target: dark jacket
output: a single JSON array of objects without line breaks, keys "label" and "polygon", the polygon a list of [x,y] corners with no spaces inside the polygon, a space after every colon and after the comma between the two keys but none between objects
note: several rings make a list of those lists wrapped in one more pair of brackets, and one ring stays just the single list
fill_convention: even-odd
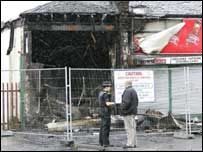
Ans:
[{"label": "dark jacket", "polygon": [[134,88],[130,87],[129,87],[125,89],[122,95],[121,113],[123,115],[135,115],[137,114],[138,98],[137,93]]},{"label": "dark jacket", "polygon": [[109,107],[107,107],[106,102],[110,102],[111,101],[111,97],[110,94],[107,93],[103,91],[102,90],[99,94],[99,98],[98,101],[99,99],[100,112],[100,116],[103,117],[110,117],[111,113],[111,108]]}]

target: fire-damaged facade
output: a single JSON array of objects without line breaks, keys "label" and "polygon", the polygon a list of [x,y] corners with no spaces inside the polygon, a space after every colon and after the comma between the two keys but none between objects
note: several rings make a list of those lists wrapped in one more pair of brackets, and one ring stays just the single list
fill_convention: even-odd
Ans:
[{"label": "fire-damaged facade", "polygon": [[[112,68],[121,67],[122,65],[123,54],[121,48],[128,49],[127,43],[123,39],[128,28],[124,28],[127,24],[123,19],[128,13],[128,8],[129,2],[121,1],[122,2],[100,1],[54,1],[38,7],[21,13],[19,18],[10,22],[9,20],[1,29],[2,45],[2,70],[6,69],[13,70],[19,70],[18,72],[9,72],[9,77],[4,76],[5,82],[20,82],[22,103],[25,103],[25,111],[28,121],[30,121],[39,107],[39,102],[37,98],[45,99],[43,90],[38,91],[33,89],[40,87],[44,88],[44,85],[53,86],[59,86],[61,83],[64,87],[64,80],[60,81],[47,80],[38,84],[38,81],[44,81],[38,78],[38,71],[21,73],[19,69],[29,69],[62,68],[66,66],[73,68]],[[53,73],[50,71],[47,75],[41,74],[41,77],[53,77],[61,74],[61,71]],[[64,101],[65,92],[63,90],[59,92],[52,91],[52,96],[59,96],[59,94],[63,94],[63,99],[59,100]],[[121,25],[120,20],[124,21]],[[25,93],[21,91],[26,90]],[[61,110],[62,113],[66,111]]]},{"label": "fire-damaged facade", "polygon": [[110,67],[116,63],[111,63],[111,57],[115,57],[115,51],[117,42],[118,24],[118,15],[119,11],[114,3],[104,2],[83,2],[69,1],[59,2],[52,2],[34,9],[21,13],[21,22],[23,19],[24,27],[25,46],[27,46],[28,50],[24,49],[24,54],[26,54],[27,62],[28,66],[23,68],[32,68],[31,66],[35,63],[39,63],[49,67],[62,67],[66,66],[71,67],[95,68],[102,67]]},{"label": "fire-damaged facade", "polygon": [[[167,68],[183,66],[187,65],[193,67],[202,67],[202,8],[202,3],[197,1],[175,1],[173,2],[167,1],[75,1],[54,1],[30,10],[21,13],[19,17],[15,20],[6,22],[1,29],[2,46],[1,47],[1,69],[11,70],[30,69],[61,68],[65,67],[78,68],[105,68],[109,69],[124,68],[141,68],[162,67]],[[181,73],[166,73],[158,72],[154,74],[159,77],[155,82],[163,81],[169,84],[169,80],[175,80]],[[27,103],[34,103],[29,106],[27,111],[32,110],[32,107],[37,106],[37,102],[31,100],[31,96],[39,96],[38,92],[27,92],[25,99]],[[21,82],[22,78],[22,72],[14,75],[11,71],[11,76],[2,78],[9,82]],[[25,89],[37,87],[34,83],[25,83]],[[28,82],[35,74],[26,73],[25,79]],[[49,81],[49,85],[54,86],[62,82],[53,81]],[[164,86],[159,85],[160,90],[169,89]],[[202,99],[198,94],[195,98],[198,102]],[[162,95],[158,93],[157,98],[163,99]],[[168,103],[168,97],[161,101]],[[198,71],[196,75],[201,76],[201,71]],[[201,80],[196,80],[199,85]],[[50,72],[50,75],[58,75]],[[78,92],[79,97],[81,92]],[[193,35],[187,37],[186,35]]]},{"label": "fire-damaged facade", "polygon": [[[182,54],[191,54],[196,55],[201,54],[201,48],[191,50],[186,52],[168,51],[164,48],[169,40],[172,36],[153,35],[172,27],[189,19],[192,20],[199,19],[197,25],[201,26],[201,6],[199,2],[194,2],[193,8],[190,2],[177,2],[177,5],[173,3],[161,4],[159,7],[152,2],[145,2],[138,1],[134,2],[124,1],[114,1],[116,2],[106,1],[102,2],[98,1],[82,2],[84,1],[65,1],[63,2],[55,1],[21,13],[19,18],[11,22],[7,22],[1,30],[6,32],[6,27],[10,27],[10,42],[9,46],[5,45],[8,49],[6,54],[12,56],[11,50],[15,55],[15,51],[14,43],[20,42],[17,55],[22,57],[18,62],[26,63],[20,68],[30,68],[38,66],[47,67],[64,67],[64,66],[76,68],[124,68],[135,67],[144,63],[150,63],[151,59],[158,56],[165,57],[170,57],[172,53],[176,56]],[[145,41],[148,40],[155,39],[153,42],[159,50]],[[168,60],[156,59],[155,61],[166,63]],[[156,44],[155,40],[159,41],[165,37],[165,41]],[[183,5],[186,8],[183,10],[178,8]],[[177,33],[178,29],[171,31]],[[152,39],[148,39],[149,35]],[[166,7],[170,5],[172,7]]]}]

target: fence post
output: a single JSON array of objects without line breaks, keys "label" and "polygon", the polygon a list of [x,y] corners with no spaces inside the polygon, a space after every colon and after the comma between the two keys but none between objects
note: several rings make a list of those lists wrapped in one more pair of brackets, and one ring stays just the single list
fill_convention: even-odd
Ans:
[{"label": "fence post", "polygon": [[187,103],[188,105],[187,99],[188,101],[187,90],[187,76],[186,67],[184,67],[184,74],[185,88],[185,112],[186,126],[186,134],[188,134],[188,126],[187,122],[188,118],[188,108]]},{"label": "fence post", "polygon": [[72,101],[71,97],[72,99],[71,94],[71,67],[69,67],[69,105],[70,109],[69,107],[70,113],[69,111],[70,117],[70,140],[72,141],[73,140],[72,137]]},{"label": "fence post", "polygon": [[19,84],[15,83],[15,91],[16,95],[15,93],[16,99],[16,117],[18,120],[18,85]]},{"label": "fence post", "polygon": [[66,103],[66,119],[67,123],[66,127],[67,135],[67,140],[71,139],[69,137],[69,118],[68,113],[69,115],[68,104],[68,91],[67,86],[68,88],[67,75],[67,71],[68,73],[67,68],[66,66],[65,69],[65,89]]},{"label": "fence post", "polygon": [[172,113],[172,73],[171,69],[168,69],[168,85],[169,99],[169,113]]},{"label": "fence post", "polygon": [[3,100],[3,131],[5,128],[5,122],[6,124],[5,119],[5,101],[4,97],[5,99],[4,94],[5,92],[4,87],[4,83],[1,85],[3,85],[2,90],[3,88],[2,92],[3,90],[2,94],[3,92],[2,98],[3,98],[2,102]]},{"label": "fence post", "polygon": [[189,133],[191,136],[191,118],[190,105],[190,78],[189,69],[189,65],[187,68],[187,85],[188,83],[187,88],[188,104],[188,114],[189,128]]},{"label": "fence post", "polygon": [[11,111],[11,120],[10,118],[11,122],[10,125],[11,123],[11,128],[13,128],[14,124],[13,125],[14,115],[14,105],[13,101],[14,103],[13,98],[13,92],[14,92],[13,88],[13,84],[11,81],[10,86],[10,92],[9,90],[10,94],[10,97],[11,101],[10,99],[11,103],[10,109]]},{"label": "fence post", "polygon": [[9,84],[7,82],[7,129],[10,129],[10,124],[9,115],[10,117],[9,110],[9,91],[8,93],[9,88]]}]

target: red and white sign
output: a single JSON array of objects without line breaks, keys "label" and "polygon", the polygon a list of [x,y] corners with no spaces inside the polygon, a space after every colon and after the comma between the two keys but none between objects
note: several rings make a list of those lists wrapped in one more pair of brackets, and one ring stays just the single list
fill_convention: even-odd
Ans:
[{"label": "red and white sign", "polygon": [[176,34],[171,38],[168,44],[160,53],[161,54],[201,54],[202,52],[202,19],[184,19],[185,24],[183,28]]},{"label": "red and white sign", "polygon": [[202,56],[195,56],[191,57],[193,56],[189,56],[187,57],[171,57],[170,60],[170,64],[185,64],[198,63],[202,63]]},{"label": "red and white sign", "polygon": [[154,64],[197,64],[202,63],[202,56],[187,56],[185,57],[159,57],[150,59],[142,60],[138,61],[139,64],[149,65]]},{"label": "red and white sign", "polygon": [[[202,19],[183,19],[184,25],[180,28],[176,34],[170,37],[169,38],[169,33],[171,33],[170,29],[174,32],[173,27],[170,28],[160,32],[144,38],[142,40],[138,40],[135,36],[134,39],[135,53],[138,54],[149,54],[153,53],[158,54],[202,54]],[[174,26],[175,29],[177,29],[176,26]],[[166,32],[169,31],[168,33]]]}]

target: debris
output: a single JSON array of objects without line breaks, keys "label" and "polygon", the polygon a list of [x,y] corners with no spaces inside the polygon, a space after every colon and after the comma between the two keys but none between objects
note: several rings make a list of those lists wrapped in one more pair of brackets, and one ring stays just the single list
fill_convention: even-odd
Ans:
[{"label": "debris", "polygon": [[83,97],[84,96],[86,95],[86,91],[85,82],[85,77],[83,75],[83,87],[82,92],[80,98],[78,102],[78,106],[80,106],[81,100]]},{"label": "debris", "polygon": [[92,32],[91,31],[91,36],[93,40],[94,43],[96,43],[96,40]]},{"label": "debris", "polygon": [[158,126],[160,118],[154,117],[155,116],[150,116],[144,115],[146,116],[141,117],[140,121],[138,118],[137,125],[140,129],[145,129],[143,130],[149,129],[158,128]]},{"label": "debris", "polygon": [[74,141],[70,140],[72,141],[62,140],[61,143],[62,145],[67,146],[73,148],[75,146]]},{"label": "debris", "polygon": [[72,125],[75,126],[87,126],[85,127],[89,126],[94,127],[95,126],[99,126],[99,124],[101,120],[99,119],[90,119],[86,120],[76,120],[72,122]]},{"label": "debris", "polygon": [[92,116],[94,118],[98,118],[99,116],[99,114],[95,113],[93,113]]},{"label": "debris", "polygon": [[202,121],[197,118],[199,117],[194,117],[192,120],[193,123],[200,123]]},{"label": "debris", "polygon": [[[48,132],[61,132],[66,131],[68,123],[69,122],[63,121],[65,122],[52,122],[45,125],[48,129]],[[72,126],[74,127],[75,126],[87,126],[85,127],[92,126],[98,126],[100,121],[100,119],[90,119],[86,120],[76,120],[72,122]],[[77,131],[76,129],[75,131]]]},{"label": "debris", "polygon": [[116,127],[120,127],[118,128],[123,127],[124,127],[124,124],[123,117],[119,115],[112,115],[111,118],[111,125]]},{"label": "debris", "polygon": [[[78,67],[83,68],[110,67],[111,63],[109,60],[109,49],[114,47],[112,39],[115,34],[113,33],[107,33],[103,34],[98,32],[93,32],[89,33],[85,32],[66,32],[64,35],[64,32],[39,32],[35,31],[32,36],[33,40],[33,61],[42,63],[47,64],[52,64],[58,67],[63,67],[67,65],[76,68]],[[81,41],[82,38],[85,41]],[[69,57],[67,60],[67,56]]]},{"label": "debris", "polygon": [[72,132],[78,132],[82,130],[80,128],[76,128],[72,130],[74,131]]},{"label": "debris", "polygon": [[[202,122],[201,121],[203,120],[201,120],[196,117],[195,117],[193,118],[192,118],[190,122],[191,126],[191,133],[194,134],[201,134],[202,132]],[[178,116],[176,119],[179,123],[180,124],[185,127],[181,128],[182,129],[186,130],[185,129],[186,125],[185,121],[186,122],[185,118],[181,117],[178,118]],[[189,121],[188,122],[189,124]]]},{"label": "debris", "polygon": [[151,130],[146,129],[145,132],[146,133],[151,133],[153,131]]},{"label": "debris", "polygon": [[147,111],[146,109],[145,115],[149,116],[153,116],[159,118],[161,118],[163,115],[161,112],[150,109],[148,109]]},{"label": "debris", "polygon": [[44,126],[48,127],[48,132],[59,131],[60,132],[61,131],[62,132],[66,130],[68,128],[66,128],[68,124],[67,122],[52,122],[47,124]]},{"label": "debris", "polygon": [[[184,124],[182,124],[178,121],[175,119],[173,115],[169,113],[168,116],[164,116],[163,118],[163,114],[160,112],[155,110],[149,109],[142,115],[138,115],[137,125],[139,129],[143,129],[147,131],[145,132],[149,132],[149,130],[157,132],[158,131],[159,133],[160,129],[182,129],[184,126]],[[159,130],[156,130],[157,129]]]},{"label": "debris", "polygon": [[168,115],[168,116],[161,118],[159,122],[159,126],[160,128],[173,129],[179,129],[183,128],[183,124],[182,126],[174,117],[170,112]]},{"label": "debris", "polygon": [[92,118],[90,116],[86,116],[85,118],[86,120],[90,120]]}]

